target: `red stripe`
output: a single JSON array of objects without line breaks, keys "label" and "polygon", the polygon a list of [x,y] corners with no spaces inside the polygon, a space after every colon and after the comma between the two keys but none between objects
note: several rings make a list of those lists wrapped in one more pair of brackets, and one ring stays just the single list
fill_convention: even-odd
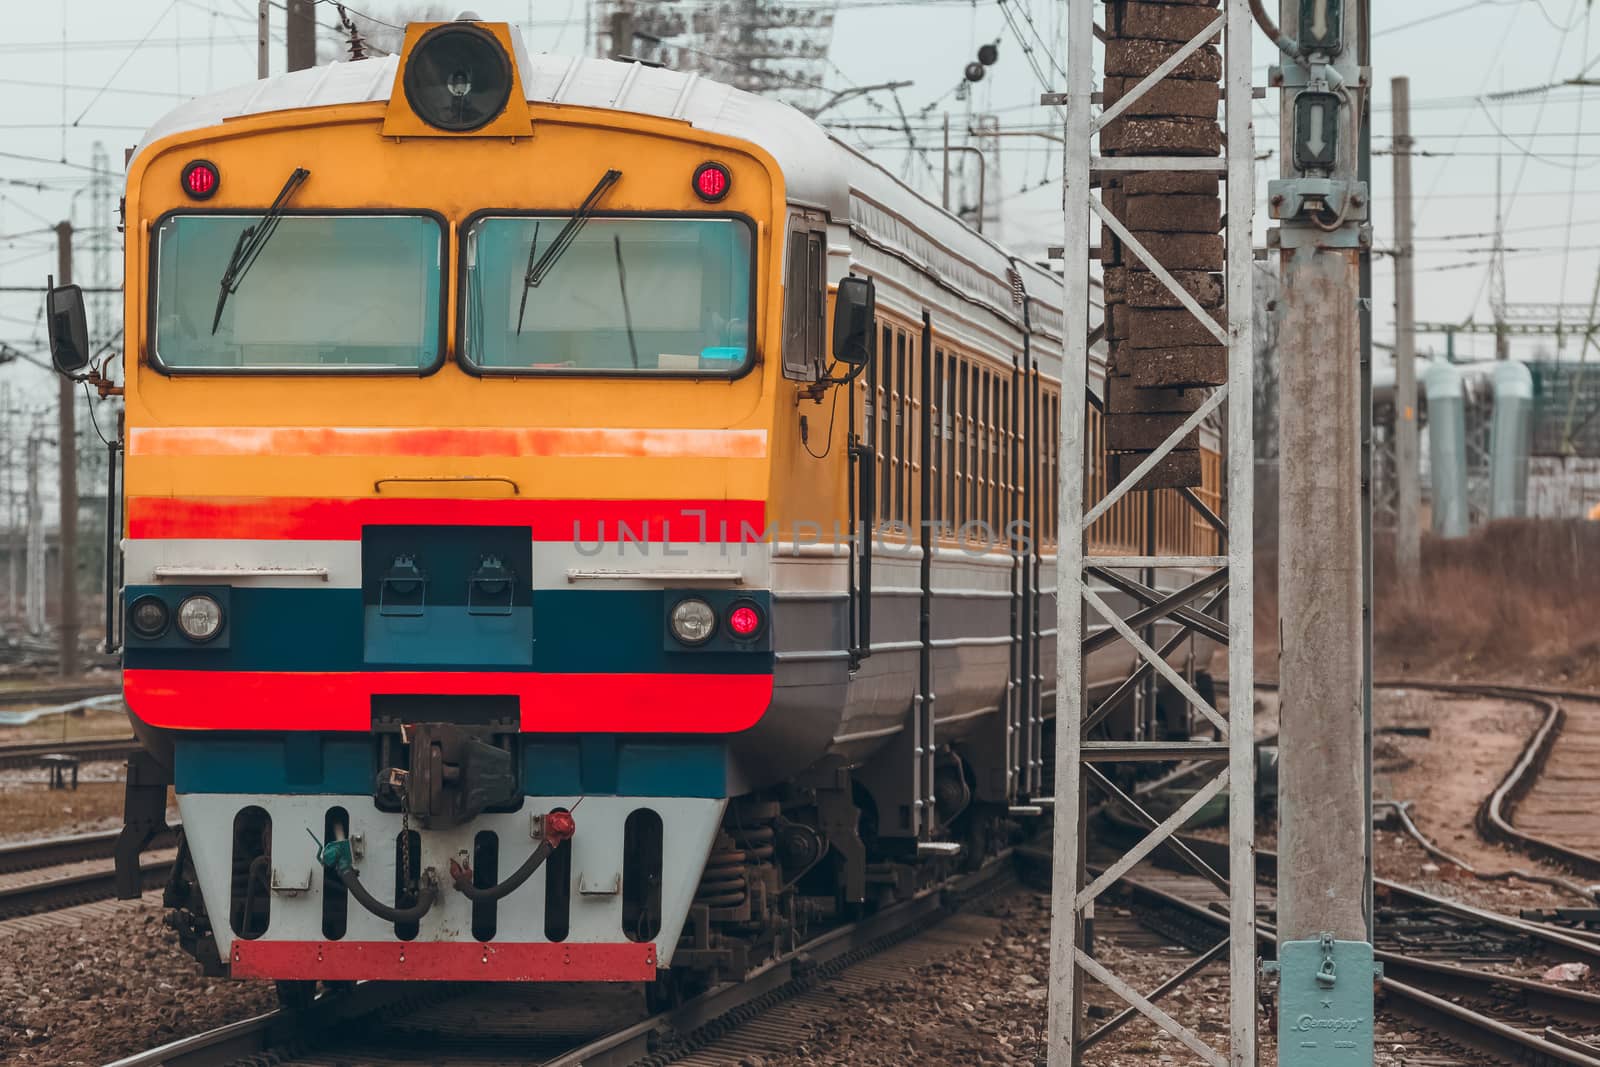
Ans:
[{"label": "red stripe", "polygon": [[713,542],[748,543],[764,540],[765,506],[760,500],[597,500],[215,497],[168,497],[134,496],[128,500],[128,529],[130,538],[218,538],[276,540],[360,540],[364,525],[492,525],[531,526],[534,541],[615,542],[631,538],[647,542]]},{"label": "red stripe", "polygon": [[126,703],[143,722],[156,727],[203,730],[287,730],[370,731],[370,699],[375,694],[492,695],[519,697],[523,732],[730,733],[746,730],[760,720],[772,700],[773,679],[770,674],[563,674],[516,672],[290,672],[130,669],[123,674]]},{"label": "red stripe", "polygon": [[299,942],[236,939],[232,944],[230,974],[234,978],[321,979],[329,982],[371,979],[449,981],[602,981],[633,982],[653,980],[656,976],[655,945],[651,942],[636,943],[394,942],[323,941]]}]

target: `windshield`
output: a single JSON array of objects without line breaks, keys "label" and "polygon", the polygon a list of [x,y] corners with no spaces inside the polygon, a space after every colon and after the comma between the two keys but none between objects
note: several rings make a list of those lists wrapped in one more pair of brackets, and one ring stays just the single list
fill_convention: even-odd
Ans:
[{"label": "windshield", "polygon": [[433,368],[441,359],[441,224],[424,216],[285,216],[257,260],[226,301],[213,333],[220,284],[242,231],[260,221],[260,214],[168,216],[156,234],[155,361],[167,370],[252,370],[277,371],[401,370],[415,372]]},{"label": "windshield", "polygon": [[558,214],[538,217],[491,217],[478,220],[468,232],[463,347],[465,361],[486,371],[733,375],[747,367],[751,348],[751,229],[745,221],[723,218],[591,218],[533,285],[528,283],[528,264],[542,257],[572,216]]}]

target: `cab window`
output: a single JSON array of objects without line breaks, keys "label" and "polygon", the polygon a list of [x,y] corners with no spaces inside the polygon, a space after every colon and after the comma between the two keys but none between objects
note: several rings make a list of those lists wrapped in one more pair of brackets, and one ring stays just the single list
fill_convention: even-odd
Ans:
[{"label": "cab window", "polygon": [[468,227],[463,265],[462,357],[471,368],[488,373],[735,376],[750,364],[753,350],[752,293],[752,232],[749,223],[737,218],[592,217],[562,250],[549,254],[571,216],[493,216],[478,219]]},{"label": "cab window", "polygon": [[443,354],[442,273],[443,230],[437,218],[418,215],[286,215],[223,300],[222,283],[244,231],[260,221],[259,214],[181,214],[164,217],[155,231],[152,362],[170,373],[249,371],[279,372],[424,371],[438,366]]}]

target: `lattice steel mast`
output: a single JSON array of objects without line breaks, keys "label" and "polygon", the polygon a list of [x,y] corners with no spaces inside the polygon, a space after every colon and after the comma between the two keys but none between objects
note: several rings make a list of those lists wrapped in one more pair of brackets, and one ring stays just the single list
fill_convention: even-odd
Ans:
[{"label": "lattice steel mast", "polygon": [[[1251,118],[1251,17],[1247,0],[1226,0],[1222,12],[1191,5],[1136,5],[1152,18],[1200,19],[1199,29],[1178,40],[1156,31],[1150,47],[1130,50],[1148,58],[1144,67],[1121,75],[1120,94],[1097,115],[1093,103],[1097,49],[1093,0],[1067,0],[1066,41],[1070,87],[1065,99],[1046,98],[1067,109],[1064,181],[1066,350],[1061,427],[1062,456],[1083,455],[1089,401],[1091,219],[1099,218],[1129,264],[1152,277],[1144,286],[1161,297],[1149,306],[1187,311],[1193,322],[1163,316],[1164,327],[1186,338],[1200,332],[1203,344],[1182,340],[1168,363],[1187,360],[1189,385],[1215,384],[1204,400],[1174,415],[1168,407],[1148,425],[1171,428],[1151,446],[1113,459],[1121,481],[1099,501],[1084,501],[1085,463],[1062,463],[1058,571],[1058,699],[1049,1061],[1055,1067],[1078,1063],[1083,975],[1096,979],[1202,1059],[1218,1067],[1256,1064],[1252,605],[1252,231],[1255,202]],[[1094,959],[1084,942],[1084,915],[1112,883],[1152,853],[1208,801],[1225,791],[1229,799],[1230,864],[1227,872],[1203,871],[1229,887],[1229,1046],[1222,1052]],[[1085,530],[1125,493],[1161,485],[1182,485],[1179,455],[1202,422],[1226,410],[1226,518],[1221,553],[1213,556],[1091,556],[1085,552]],[[1211,741],[1087,741],[1085,731],[1097,716],[1086,697],[1082,647],[1086,605],[1139,653],[1138,677],[1153,669],[1214,732]],[[1228,700],[1219,710],[1146,643],[1106,596],[1102,577],[1146,569],[1199,569],[1205,576],[1159,601],[1170,620],[1200,632],[1217,631],[1187,605],[1223,588],[1227,594]],[[1167,820],[1146,819],[1151,831],[1091,881],[1084,875],[1082,839],[1088,779],[1101,780],[1098,763],[1169,763],[1176,759],[1203,759],[1226,765]],[[1205,253],[1217,240],[1167,240],[1126,224],[1131,194],[1095,195],[1101,180],[1133,175],[1186,201],[1207,184],[1185,176],[1222,176],[1226,185],[1225,253],[1219,279]],[[1214,85],[1209,118],[1191,109],[1197,95],[1172,80],[1215,75],[1220,40],[1224,127],[1219,146],[1203,134],[1202,120],[1216,126]],[[1182,147],[1167,154],[1109,157],[1104,135],[1111,131],[1125,147],[1136,123],[1114,124],[1123,116],[1157,119],[1141,123],[1153,151],[1161,146],[1163,120]],[[1206,306],[1219,281],[1227,312],[1222,318]],[[1131,377],[1154,386],[1151,355]],[[1151,226],[1149,230],[1192,230],[1193,226]],[[1192,493],[1185,497],[1205,517]]]}]

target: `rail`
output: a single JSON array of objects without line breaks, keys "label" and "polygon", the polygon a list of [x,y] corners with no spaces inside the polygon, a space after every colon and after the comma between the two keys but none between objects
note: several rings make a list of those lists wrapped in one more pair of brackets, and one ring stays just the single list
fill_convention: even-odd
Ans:
[{"label": "rail", "polygon": [[51,741],[34,741],[0,745],[0,769],[38,766],[41,757],[52,754],[67,754],[82,760],[125,760],[139,745],[133,737],[119,738],[95,738]]},{"label": "rail", "polygon": [[[742,979],[718,985],[676,1007],[593,1038],[576,1038],[570,1047],[543,1058],[522,1061],[542,1067],[623,1067],[676,1048],[686,1051],[712,1039],[814,985],[817,979],[837,972],[920,933],[965,904],[1012,883],[1013,856],[1006,851],[977,871],[923,890],[862,920],[833,928],[761,966]],[[332,996],[324,994],[306,1012],[271,1011],[118,1060],[108,1067],[218,1067],[246,1057],[271,1057],[271,1063],[293,1058],[278,1053],[287,1046],[303,1054],[342,1023],[406,1009],[406,1004],[423,999],[472,995],[470,988],[387,983],[362,983],[352,990]]]},{"label": "rail", "polygon": [[[76,862],[113,858],[115,846],[121,830],[105,831],[55,837],[0,845],[0,875],[32,870]],[[165,832],[154,837],[147,848],[175,847],[178,825],[173,825]]]}]

